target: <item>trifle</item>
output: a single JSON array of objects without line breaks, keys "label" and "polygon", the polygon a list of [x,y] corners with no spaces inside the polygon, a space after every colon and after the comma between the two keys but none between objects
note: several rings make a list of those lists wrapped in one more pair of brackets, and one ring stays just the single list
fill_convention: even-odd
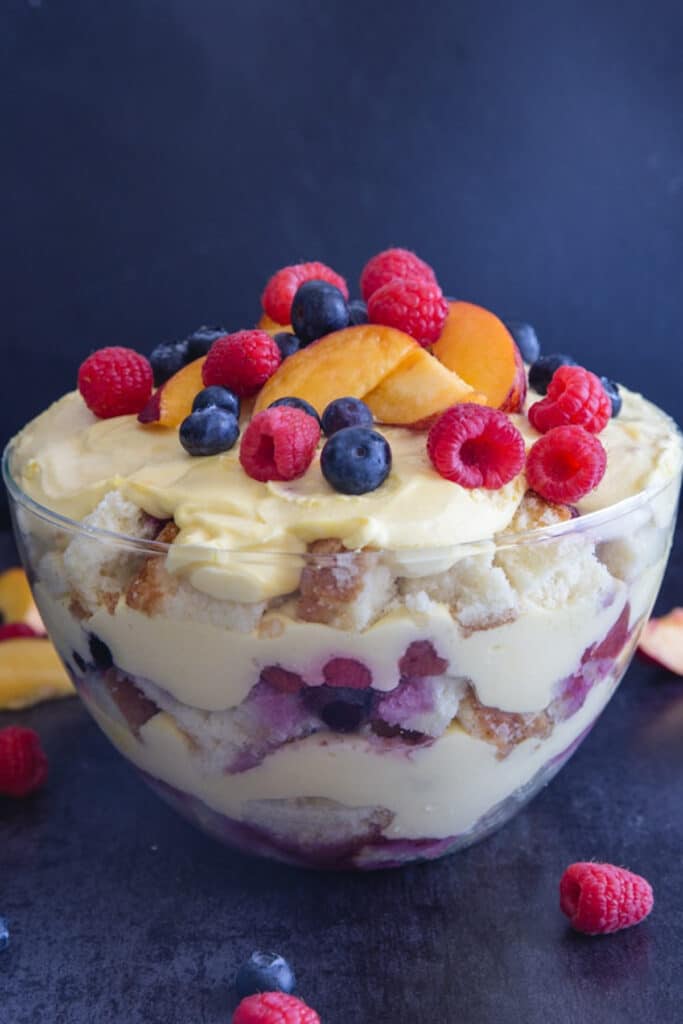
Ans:
[{"label": "trifle", "polygon": [[376,868],[439,856],[472,843],[499,826],[556,773],[594,723],[621,679],[656,596],[669,552],[681,474],[681,440],[673,421],[642,397],[594,374],[565,355],[543,355],[529,326],[506,323],[477,304],[444,298],[432,268],[404,249],[374,256],[361,273],[361,300],[350,300],[345,280],[321,263],[300,264],[275,273],[262,293],[263,315],[256,329],[201,328],[182,341],[158,345],[148,358],[126,347],[96,350],[80,367],[77,387],[28,424],[7,449],[4,466],[19,544],[43,620],[84,702],[107,736],[165,799],[204,829],[243,850],[315,867]]}]

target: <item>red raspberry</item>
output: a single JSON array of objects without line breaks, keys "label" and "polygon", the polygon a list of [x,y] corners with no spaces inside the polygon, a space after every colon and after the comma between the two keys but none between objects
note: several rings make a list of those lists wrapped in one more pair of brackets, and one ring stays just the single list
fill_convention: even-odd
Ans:
[{"label": "red raspberry", "polygon": [[16,638],[41,637],[45,636],[29,625],[24,623],[10,623],[0,626],[0,642]]},{"label": "red raspberry", "polygon": [[338,288],[343,293],[345,300],[349,299],[349,291],[345,280],[327,265],[319,262],[308,262],[285,267],[273,275],[268,282],[262,294],[261,300],[264,311],[275,323],[284,325],[290,322],[291,308],[294,296],[300,285],[309,280],[319,280],[327,282]]},{"label": "red raspberry", "polygon": [[305,473],[312,461],[320,436],[320,428],[317,421],[301,409],[289,406],[278,406],[263,410],[252,419],[242,437],[239,458],[246,473],[254,479],[263,482],[274,480],[284,481],[296,479]]},{"label": "red raspberry", "polygon": [[142,355],[129,348],[115,346],[100,349],[89,356],[81,365],[78,372],[78,389],[89,409],[99,418],[108,418],[139,413],[148,401],[153,388],[153,372],[149,361]]},{"label": "red raspberry", "polygon": [[430,429],[427,440],[427,452],[434,467],[441,476],[470,489],[481,487],[494,490],[511,481],[523,469],[525,450],[522,434],[502,411],[471,403],[463,403],[447,409]]},{"label": "red raspberry", "polygon": [[242,1000],[235,1011],[233,1017],[232,1024],[320,1024],[319,1014],[295,996],[279,991],[251,995]]},{"label": "red raspberry", "polygon": [[612,410],[611,401],[598,377],[581,366],[563,365],[556,370],[549,384],[546,397],[531,406],[528,413],[529,422],[542,434],[555,427],[571,424],[581,426],[590,432],[596,434],[603,430],[609,421]]},{"label": "red raspberry", "polygon": [[580,426],[569,425],[554,428],[534,443],[527,455],[526,474],[529,486],[548,501],[559,503],[572,503],[585,496],[599,484],[605,472],[607,461],[606,452],[599,439]]},{"label": "red raspberry", "polygon": [[422,345],[426,346],[436,341],[441,334],[448,310],[448,304],[436,282],[428,279],[401,279],[397,278],[384,285],[372,294],[368,302],[368,316],[370,322],[396,328],[410,335]]},{"label": "red raspberry", "polygon": [[412,642],[399,660],[399,671],[401,676],[415,678],[440,675],[446,672],[449,662],[438,655],[432,643],[426,640]]},{"label": "red raspberry", "polygon": [[48,773],[48,761],[42,749],[38,734],[33,730],[16,726],[10,726],[0,730],[0,795],[16,797],[24,797],[38,789],[45,783]]},{"label": "red raspberry", "polygon": [[338,657],[332,659],[324,665],[323,674],[327,686],[342,687],[354,689],[369,689],[372,684],[372,675],[370,671],[362,662],[349,658]]},{"label": "red raspberry", "polygon": [[560,906],[563,913],[569,918],[571,926],[576,930],[591,935],[611,933],[637,924],[650,914],[654,902],[653,891],[646,879],[623,868],[606,863],[578,862],[567,867],[560,881]]},{"label": "red raspberry", "polygon": [[257,330],[244,330],[222,336],[216,340],[209,351],[202,369],[202,378],[205,386],[218,385],[228,388],[241,397],[247,397],[257,393],[281,363],[282,358],[276,342],[265,331]]},{"label": "red raspberry", "polygon": [[282,692],[289,693],[297,693],[302,689],[304,682],[302,678],[296,673],[285,669],[278,665],[271,665],[263,668],[260,675],[260,680],[266,683]]},{"label": "red raspberry", "polygon": [[363,269],[360,280],[360,286],[363,299],[367,302],[373,293],[396,278],[426,280],[436,283],[436,276],[431,267],[411,251],[400,248],[392,248],[379,253],[370,259]]}]

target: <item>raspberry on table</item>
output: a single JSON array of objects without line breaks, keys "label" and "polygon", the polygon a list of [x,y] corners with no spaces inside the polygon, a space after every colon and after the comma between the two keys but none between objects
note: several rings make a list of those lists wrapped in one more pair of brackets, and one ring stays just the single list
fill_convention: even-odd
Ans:
[{"label": "raspberry on table", "polygon": [[367,302],[373,293],[396,278],[409,279],[422,279],[436,283],[436,277],[432,268],[411,251],[401,248],[391,248],[381,252],[370,259],[363,269],[360,280],[362,298]]},{"label": "raspberry on table", "polygon": [[579,500],[589,493],[600,483],[606,470],[607,456],[604,448],[599,439],[580,426],[568,425],[551,429],[534,443],[527,455],[526,468],[527,481],[530,487],[548,501],[570,504]]},{"label": "raspberry on table", "polygon": [[274,480],[285,481],[295,479],[303,475],[311,464],[320,436],[320,428],[317,421],[301,409],[290,406],[277,406],[263,410],[252,419],[242,437],[240,449],[240,461],[245,471],[251,478],[263,482]]},{"label": "raspberry on table", "polygon": [[221,337],[212,345],[202,369],[202,378],[205,386],[219,385],[232,391],[240,397],[247,397],[256,393],[265,383],[280,365],[282,357],[275,341],[263,330],[256,329],[240,331]]},{"label": "raspberry on table", "polygon": [[368,301],[368,314],[370,322],[396,328],[410,335],[422,345],[426,346],[435,342],[441,334],[448,311],[448,304],[436,282],[428,279],[405,279],[397,278],[384,285],[372,294]]},{"label": "raspberry on table", "polygon": [[15,797],[25,797],[43,786],[48,776],[48,763],[38,735],[34,730],[17,726],[10,726],[0,730],[0,795]]},{"label": "raspberry on table", "polygon": [[149,361],[139,353],[129,348],[114,346],[99,349],[83,361],[78,372],[78,389],[88,408],[100,419],[139,413],[148,401],[153,388],[153,372]]},{"label": "raspberry on table", "polygon": [[652,887],[646,879],[624,868],[607,863],[577,862],[567,867],[560,881],[560,907],[575,930],[591,935],[612,933],[637,924],[650,914],[654,903]]},{"label": "raspberry on table", "polygon": [[328,266],[320,262],[308,262],[285,267],[274,274],[267,283],[261,298],[262,306],[266,314],[277,324],[289,324],[293,299],[300,285],[307,281],[315,280],[330,283],[341,291],[345,300],[349,298],[348,288],[345,280]]},{"label": "raspberry on table", "polygon": [[306,1005],[303,1001],[292,995],[284,992],[277,991],[256,994],[247,997],[241,1001],[233,1015],[232,1024],[320,1024],[320,1018],[316,1011]]},{"label": "raspberry on table", "polygon": [[541,433],[563,425],[578,425],[595,434],[604,429],[612,415],[612,403],[598,376],[579,366],[563,365],[555,371],[548,387],[546,397],[535,403],[529,408],[528,417],[533,427]]},{"label": "raspberry on table", "polygon": [[524,465],[525,449],[522,435],[504,412],[472,403],[462,403],[445,411],[431,428],[427,440],[427,451],[433,466],[442,477],[469,489],[482,487],[493,490],[501,488],[520,473]]}]

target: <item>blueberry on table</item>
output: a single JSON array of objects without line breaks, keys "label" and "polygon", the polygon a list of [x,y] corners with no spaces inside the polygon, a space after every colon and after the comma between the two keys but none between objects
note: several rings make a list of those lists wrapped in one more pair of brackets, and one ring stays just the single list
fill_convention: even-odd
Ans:
[{"label": "blueberry on table", "polygon": [[303,347],[323,336],[330,333],[347,327],[349,323],[349,310],[343,294],[340,289],[324,281],[311,280],[304,283],[299,287],[292,302],[290,319],[293,330],[300,340]]},{"label": "blueberry on table", "polygon": [[348,307],[350,325],[361,325],[368,322],[368,316],[367,305],[363,300],[357,299],[349,302]]},{"label": "blueberry on table", "polygon": [[187,337],[186,342],[188,349],[188,361],[192,361],[206,355],[213,344],[218,338],[228,333],[226,329],[222,326],[204,326],[200,327]]},{"label": "blueberry on table", "polygon": [[192,404],[192,411],[194,412],[204,408],[217,407],[225,410],[237,418],[239,418],[241,405],[239,397],[229,389],[218,385],[211,385],[202,389],[195,397]]},{"label": "blueberry on table", "polygon": [[293,992],[296,982],[293,970],[284,958],[276,953],[255,951],[239,969],[236,976],[235,985],[236,993],[240,999],[262,992],[281,991],[287,993]]},{"label": "blueberry on table", "polygon": [[285,332],[279,332],[273,335],[273,339],[277,345],[283,360],[298,351],[301,345],[299,338],[294,333],[283,331]]},{"label": "blueberry on table", "polygon": [[540,355],[540,344],[534,327],[528,323],[516,321],[505,321],[505,325],[515,341],[524,361],[529,364],[536,362]]},{"label": "blueberry on table", "polygon": [[270,404],[269,408],[273,408],[281,406],[296,408],[303,411],[316,420],[320,426],[320,418],[316,410],[311,404],[304,400],[294,396],[286,396],[276,400]]},{"label": "blueberry on table", "polygon": [[232,448],[239,437],[239,425],[235,416],[224,409],[214,406],[210,406],[191,413],[181,424],[179,434],[180,443],[191,456],[206,456],[218,454]]},{"label": "blueberry on table", "polygon": [[188,352],[188,345],[186,341],[168,342],[161,343],[154,348],[149,357],[149,361],[152,367],[154,381],[154,385],[158,387],[180,370],[189,361]]},{"label": "blueberry on table", "polygon": [[529,385],[537,394],[545,395],[553,375],[560,366],[571,365],[577,365],[573,357],[566,354],[555,353],[543,355],[533,362],[529,370]]},{"label": "blueberry on table", "polygon": [[373,414],[367,405],[359,399],[352,397],[342,397],[329,403],[323,412],[321,420],[323,432],[329,437],[338,431],[347,427],[356,426],[372,426],[374,421]]},{"label": "blueberry on table", "polygon": [[613,418],[619,415],[622,405],[622,398],[618,384],[609,378],[601,375],[600,381],[611,402],[612,410],[611,414]]},{"label": "blueberry on table", "polygon": [[363,427],[347,427],[334,434],[326,443],[322,451],[320,460],[322,473],[329,484],[339,493],[359,495],[375,490],[386,480],[391,468],[391,449],[386,439],[376,431]]}]

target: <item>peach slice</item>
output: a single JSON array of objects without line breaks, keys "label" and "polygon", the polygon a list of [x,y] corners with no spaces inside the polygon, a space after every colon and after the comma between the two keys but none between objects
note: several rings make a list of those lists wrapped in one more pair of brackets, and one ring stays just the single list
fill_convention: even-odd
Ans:
[{"label": "peach slice", "polygon": [[31,706],[44,700],[74,695],[75,690],[51,642],[45,638],[15,638],[0,643],[0,709],[16,710]]},{"label": "peach slice", "polygon": [[647,657],[675,674],[683,676],[683,607],[674,609],[663,617],[651,619],[644,627],[639,643],[639,650]]},{"label": "peach slice", "polygon": [[45,629],[31,592],[26,575],[23,569],[18,566],[7,570],[0,574],[0,615],[4,623],[25,623],[38,633],[45,633]]},{"label": "peach slice", "polygon": [[406,356],[392,372],[385,377],[364,399],[378,421],[387,424],[405,426],[413,426],[430,420],[452,405],[463,402],[475,402],[486,404],[486,398],[479,394],[455,373],[448,369],[422,347]]},{"label": "peach slice", "polygon": [[441,335],[432,348],[433,354],[449,369],[456,373],[486,397],[486,404],[506,412],[519,412],[526,396],[527,380],[523,360],[511,335],[500,319],[488,310],[468,302],[454,301],[449,303],[449,312]]},{"label": "peach slice", "polygon": [[417,342],[406,334],[393,328],[368,324],[349,327],[326,336],[285,359],[275,373],[265,384],[257,398],[255,414],[281,397],[296,397],[307,400],[320,414],[332,400],[341,396],[364,398],[409,355],[420,348]]},{"label": "peach slice", "polygon": [[171,377],[156,390],[138,416],[139,422],[146,425],[176,427],[190,414],[194,398],[203,388],[202,370],[206,357],[202,357],[188,364]]},{"label": "peach slice", "polygon": [[294,333],[290,324],[282,325],[271,319],[267,314],[263,313],[256,326],[260,329],[265,331],[272,336],[278,333],[283,332]]}]

